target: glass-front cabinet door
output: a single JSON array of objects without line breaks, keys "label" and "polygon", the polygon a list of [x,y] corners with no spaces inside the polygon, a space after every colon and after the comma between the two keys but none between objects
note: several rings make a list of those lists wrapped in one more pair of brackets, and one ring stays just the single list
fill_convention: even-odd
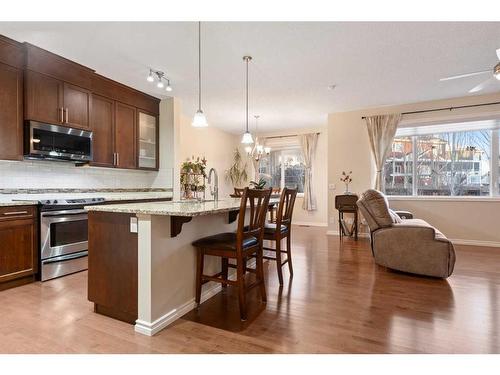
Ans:
[{"label": "glass-front cabinet door", "polygon": [[158,130],[157,117],[143,112],[139,111],[138,122],[139,135],[138,146],[138,153],[139,168],[154,169],[158,169]]}]

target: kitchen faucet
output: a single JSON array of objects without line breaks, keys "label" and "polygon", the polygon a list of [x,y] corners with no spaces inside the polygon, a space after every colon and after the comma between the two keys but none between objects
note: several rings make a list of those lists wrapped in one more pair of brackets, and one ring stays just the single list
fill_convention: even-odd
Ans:
[{"label": "kitchen faucet", "polygon": [[[214,197],[214,201],[218,201],[218,175],[215,169],[213,168],[211,168],[208,175],[208,184],[210,184],[210,195]],[[211,183],[212,177],[212,171],[214,175],[214,187],[212,191],[212,181]]]}]

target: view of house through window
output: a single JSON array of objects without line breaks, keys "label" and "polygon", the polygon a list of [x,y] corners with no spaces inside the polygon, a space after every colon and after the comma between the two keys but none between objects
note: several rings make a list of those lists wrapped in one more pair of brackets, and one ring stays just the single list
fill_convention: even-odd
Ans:
[{"label": "view of house through window", "polygon": [[[392,148],[386,160],[384,167],[385,194],[404,196],[412,195],[427,196],[490,196],[491,181],[497,181],[491,194],[497,195],[500,182],[498,178],[499,171],[493,176],[491,172],[493,168],[492,160],[498,160],[498,150],[499,140],[496,119],[471,123],[466,131],[467,126],[463,124],[451,124],[410,129],[406,128],[399,129],[393,142]],[[496,169],[500,171],[500,162],[494,164]],[[496,157],[492,159],[492,151]]]},{"label": "view of house through window", "polygon": [[305,168],[301,150],[297,146],[297,148],[284,149],[280,150],[272,150],[270,154],[261,160],[259,170],[260,177],[264,178],[267,182],[268,186],[284,188],[285,187],[298,189],[298,193],[303,193],[304,189],[304,178]]}]

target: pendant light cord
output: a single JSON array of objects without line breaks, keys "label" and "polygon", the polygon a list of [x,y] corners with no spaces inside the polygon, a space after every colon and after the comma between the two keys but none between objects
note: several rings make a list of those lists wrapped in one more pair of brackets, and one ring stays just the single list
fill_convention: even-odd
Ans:
[{"label": "pendant light cord", "polygon": [[248,81],[248,68],[249,60],[250,59],[246,58],[246,131],[248,134],[248,98],[249,94]]},{"label": "pendant light cord", "polygon": [[202,88],[201,83],[201,21],[199,21],[198,24],[198,50],[199,56],[198,60],[199,80],[199,106],[198,110],[201,111],[201,92]]}]

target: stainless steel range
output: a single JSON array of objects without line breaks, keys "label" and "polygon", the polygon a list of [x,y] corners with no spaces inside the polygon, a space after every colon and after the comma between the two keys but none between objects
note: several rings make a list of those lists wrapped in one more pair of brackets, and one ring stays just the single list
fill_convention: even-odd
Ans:
[{"label": "stainless steel range", "polygon": [[88,269],[88,217],[87,213],[83,208],[84,206],[103,203],[105,198],[87,198],[85,199],[63,199],[45,200],[39,201],[40,205],[40,256],[41,262],[40,273],[41,282],[65,275]]}]

